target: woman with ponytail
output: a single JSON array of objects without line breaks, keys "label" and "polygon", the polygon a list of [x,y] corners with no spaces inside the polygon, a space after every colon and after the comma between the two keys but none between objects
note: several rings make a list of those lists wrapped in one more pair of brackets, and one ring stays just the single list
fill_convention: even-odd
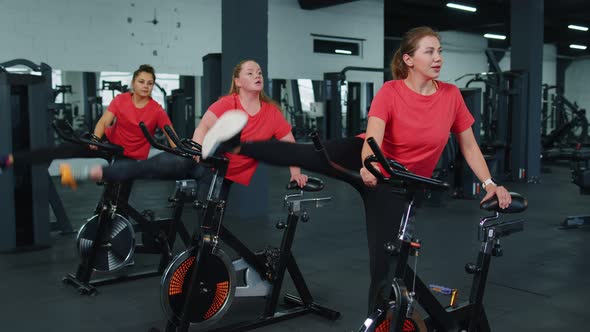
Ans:
[{"label": "woman with ponytail", "polygon": [[[122,159],[142,160],[147,159],[150,147],[139,126],[140,121],[146,123],[149,131],[153,134],[157,127],[162,128],[167,125],[171,125],[171,121],[161,106],[150,97],[156,80],[154,68],[144,64],[134,71],[132,78],[132,91],[119,94],[113,100],[95,126],[92,137],[95,141],[107,140],[111,143],[122,146],[124,150]],[[0,156],[0,170],[9,167],[17,167],[29,164],[36,164],[49,163],[55,159],[82,158],[107,158],[105,154],[96,150],[95,146],[87,146],[71,143],[65,143],[58,146],[36,149],[32,151],[17,151],[5,156]],[[120,198],[125,202],[130,194],[131,182],[121,187]],[[168,138],[171,145],[174,146],[173,142]]]}]

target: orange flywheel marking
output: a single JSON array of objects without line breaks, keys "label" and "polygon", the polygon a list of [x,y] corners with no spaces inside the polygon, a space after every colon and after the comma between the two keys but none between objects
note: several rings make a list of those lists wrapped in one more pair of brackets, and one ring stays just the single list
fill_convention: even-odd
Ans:
[{"label": "orange flywheel marking", "polygon": [[181,294],[186,275],[188,271],[195,261],[195,257],[191,256],[180,265],[174,272],[171,278],[169,287],[168,291],[169,295],[176,295]]},{"label": "orange flywheel marking", "polygon": [[[391,321],[390,319],[385,319],[375,330],[375,332],[389,332]],[[403,327],[403,332],[411,332],[418,331],[412,321],[408,319],[407,318],[404,322]]]},{"label": "orange flywheel marking", "polygon": [[223,305],[226,300],[229,293],[229,281],[225,281],[223,282],[217,283],[216,288],[215,295],[210,307],[208,311],[204,314],[204,319],[208,319],[214,315]]}]

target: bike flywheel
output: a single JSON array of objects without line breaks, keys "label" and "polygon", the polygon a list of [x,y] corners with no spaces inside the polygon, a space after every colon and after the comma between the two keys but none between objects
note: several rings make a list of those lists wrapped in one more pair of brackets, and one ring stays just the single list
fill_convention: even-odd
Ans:
[{"label": "bike flywheel", "polygon": [[120,269],[128,264],[132,259],[135,247],[135,234],[132,224],[124,217],[116,213],[113,218],[104,225],[107,229],[102,234],[98,234],[99,228],[99,215],[92,216],[80,229],[77,236],[77,246],[78,252],[81,258],[85,259],[89,258],[93,246],[96,241],[94,262],[92,267],[95,271],[104,272],[113,272]]},{"label": "bike flywheel", "polygon": [[[206,327],[218,320],[227,312],[234,298],[236,285],[236,277],[230,258],[222,250],[218,249],[213,253],[206,253],[202,276],[193,287],[198,287],[194,304],[188,313],[191,326]],[[196,258],[192,253],[193,249],[188,249],[177,256],[169,266],[163,276],[161,286],[161,299],[163,308],[166,314],[171,321],[178,324],[189,289],[191,276],[194,270]]]}]

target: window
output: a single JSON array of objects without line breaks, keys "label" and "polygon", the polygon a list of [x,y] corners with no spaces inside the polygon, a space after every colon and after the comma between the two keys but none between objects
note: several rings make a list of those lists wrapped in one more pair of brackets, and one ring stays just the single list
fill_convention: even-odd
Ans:
[{"label": "window", "polygon": [[[156,82],[160,87],[162,89],[166,92],[166,96],[170,95],[173,90],[179,89],[180,82],[179,81],[179,75],[175,74],[168,74],[156,73]],[[152,93],[152,98],[165,108],[165,103],[164,96],[161,90],[156,86],[155,86]]]},{"label": "window", "polygon": [[115,96],[121,93],[120,91],[112,90],[107,89],[103,90],[104,82],[121,82],[121,86],[125,86],[130,87],[132,73],[124,72],[101,72],[99,76],[100,95],[103,101],[103,104],[106,108],[111,103]]},{"label": "window", "polygon": [[[164,93],[161,89],[165,90],[166,96],[170,95],[171,91],[179,88],[179,75],[173,74],[156,73],[156,83],[161,87],[155,86],[152,92],[152,98],[165,108],[166,104]],[[100,72],[100,86],[102,89],[103,81],[114,82],[119,82],[120,80],[122,86],[126,85],[129,90],[132,88],[131,80],[133,74],[126,72]],[[106,108],[112,102],[113,98],[121,92],[113,90],[101,90],[101,95],[103,99],[103,104]]]},{"label": "window", "polygon": [[302,111],[310,111],[311,107],[311,104],[315,102],[314,97],[314,93],[311,79],[297,79],[299,91],[301,106]]},{"label": "window", "polygon": [[362,43],[365,39],[343,37],[312,34],[313,38],[313,49],[314,53],[321,53],[338,55],[353,56],[360,56],[362,53]]},{"label": "window", "polygon": [[[52,72],[52,88],[55,89],[58,85],[62,85],[62,71],[53,69]],[[63,94],[59,94],[55,99],[55,103],[63,103]]]}]

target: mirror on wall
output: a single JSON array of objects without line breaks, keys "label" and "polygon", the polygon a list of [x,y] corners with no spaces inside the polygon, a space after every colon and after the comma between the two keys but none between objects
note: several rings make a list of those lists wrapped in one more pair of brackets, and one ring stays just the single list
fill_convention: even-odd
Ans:
[{"label": "mirror on wall", "polygon": [[[106,71],[94,72],[64,71],[54,68],[52,77],[53,99],[51,110],[54,119],[64,120],[71,124],[75,131],[79,133],[90,132],[115,97],[119,94],[129,91],[132,87],[132,72],[118,72]],[[156,73],[157,80],[151,97],[162,106],[170,118],[178,134],[184,137],[191,137],[195,126],[195,100],[198,96],[198,89],[199,79],[193,76],[183,76],[176,74]]]},{"label": "mirror on wall", "polygon": [[[374,82],[351,82],[344,80],[331,80],[291,79],[272,79],[272,98],[279,103],[285,116],[293,128],[293,134],[297,140],[307,140],[310,133],[316,131],[324,138],[351,137],[363,132],[366,128],[367,115],[374,93]],[[331,89],[335,89],[333,94]]]}]

